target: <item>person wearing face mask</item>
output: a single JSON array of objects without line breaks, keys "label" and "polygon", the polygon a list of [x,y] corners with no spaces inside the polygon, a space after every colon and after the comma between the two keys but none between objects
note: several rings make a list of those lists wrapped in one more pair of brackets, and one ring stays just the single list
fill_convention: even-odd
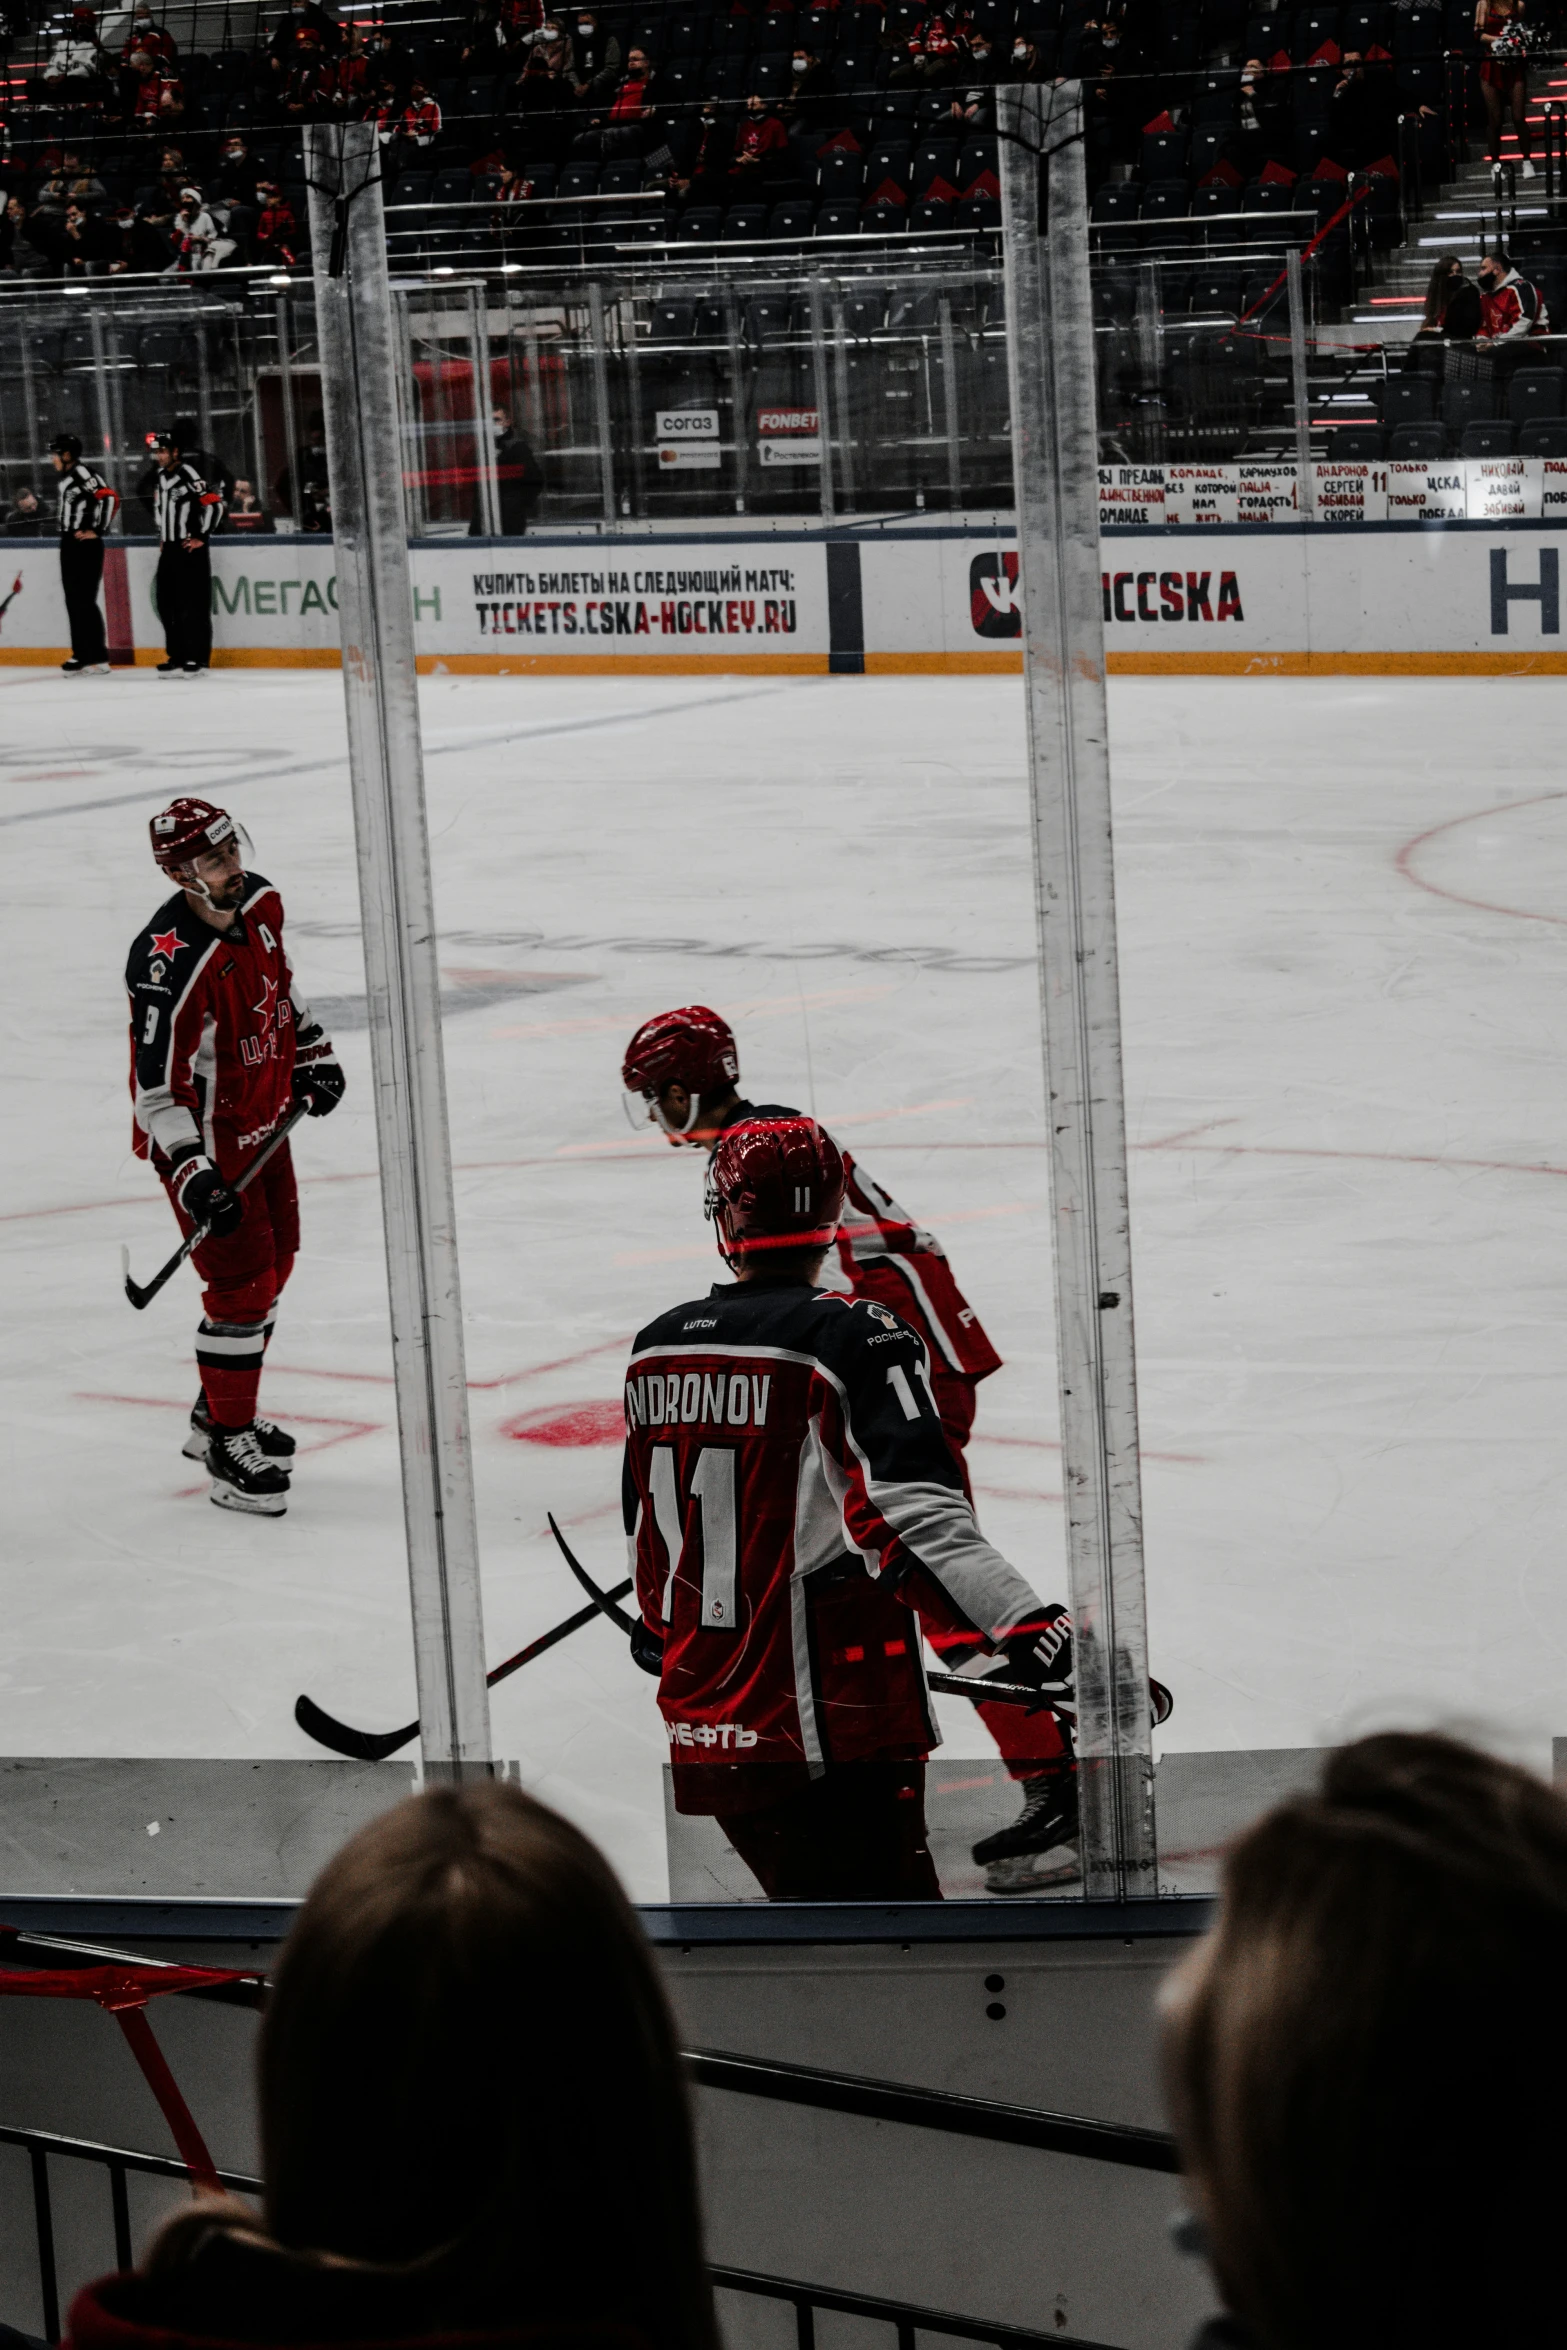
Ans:
[{"label": "person wearing face mask", "polygon": [[670,176],[669,191],[697,205],[723,204],[730,200],[731,190],[728,176],[734,159],[735,125],[719,107],[715,99],[709,98],[702,107],[695,143],[686,168]]},{"label": "person wearing face mask", "polygon": [[843,120],[843,110],[834,97],[830,72],[803,43],[797,43],[791,58],[791,76],[788,94],[780,109],[799,176],[807,182],[813,178],[815,154],[825,136]]},{"label": "person wearing face mask", "polygon": [[1478,271],[1483,330],[1475,339],[1477,347],[1499,350],[1549,333],[1548,311],[1540,287],[1519,275],[1505,249],[1498,245],[1483,258]]},{"label": "person wearing face mask", "polygon": [[614,35],[601,29],[594,14],[580,10],[570,22],[574,56],[573,81],[579,97],[585,96],[592,83],[602,75],[617,75],[621,67],[623,54],[620,42]]},{"label": "person wearing face mask", "polygon": [[1003,76],[1002,60],[987,33],[977,29],[969,38],[969,52],[961,84],[953,91],[951,111],[955,123],[966,136],[993,132],[995,125],[994,89]]},{"label": "person wearing face mask", "polygon": [[1013,41],[1010,70],[1005,78],[1014,83],[1025,83],[1045,81],[1054,78],[1037,44],[1019,34]]}]

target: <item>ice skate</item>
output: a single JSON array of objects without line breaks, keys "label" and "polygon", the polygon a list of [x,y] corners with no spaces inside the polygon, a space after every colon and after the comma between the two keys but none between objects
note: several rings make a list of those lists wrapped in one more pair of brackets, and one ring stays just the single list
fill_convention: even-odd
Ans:
[{"label": "ice skate", "polygon": [[[258,1415],[251,1424],[259,1449],[266,1459],[282,1470],[285,1476],[290,1476],[297,1448],[295,1439],[275,1424]],[[206,1462],[213,1425],[204,1393],[199,1396],[190,1414],[190,1430],[182,1448],[183,1458]]]},{"label": "ice skate", "polygon": [[210,1498],[216,1506],[248,1514],[279,1516],[286,1512],[289,1489],[287,1473],[264,1455],[254,1426],[238,1430],[214,1428],[207,1444],[207,1463],[212,1479]]},{"label": "ice skate", "polygon": [[1032,1892],[1075,1879],[1080,1874],[1077,1847],[1078,1814],[1075,1767],[1067,1763],[1030,1773],[1023,1779],[1024,1808],[1015,1821],[974,1843],[971,1858],[986,1870],[986,1891],[1000,1894]]}]

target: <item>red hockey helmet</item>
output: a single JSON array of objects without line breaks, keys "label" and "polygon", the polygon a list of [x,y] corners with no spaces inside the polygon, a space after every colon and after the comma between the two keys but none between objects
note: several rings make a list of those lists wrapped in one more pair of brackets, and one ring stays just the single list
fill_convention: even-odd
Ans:
[{"label": "red hockey helmet", "polygon": [[237,837],[237,828],[229,813],[197,797],[179,797],[150,821],[149,828],[153,858],[162,870],[173,875],[179,867],[188,866],[198,854],[221,847],[227,841]]},{"label": "red hockey helmet", "polygon": [[835,1142],[812,1118],[802,1117],[785,1120],[744,1120],[725,1132],[714,1155],[709,1178],[707,1211],[716,1225],[719,1251],[730,1266],[761,1251],[824,1248],[832,1242],[842,1215],[845,1195],[844,1166]]},{"label": "red hockey helmet", "polygon": [[[626,1050],[622,1073],[627,1099],[651,1104],[660,1123],[673,1138],[694,1128],[702,1102],[724,1093],[738,1081],[739,1065],[735,1038],[726,1020],[706,1006],[692,1005],[655,1015],[637,1029]],[[671,1084],[680,1084],[692,1099],[686,1122],[679,1128],[673,1127],[657,1108],[659,1095]]]}]

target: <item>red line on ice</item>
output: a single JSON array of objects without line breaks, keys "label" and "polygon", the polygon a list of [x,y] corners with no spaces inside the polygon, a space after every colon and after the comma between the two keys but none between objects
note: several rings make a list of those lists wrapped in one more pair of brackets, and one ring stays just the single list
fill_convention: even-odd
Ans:
[{"label": "red line on ice", "polygon": [[1428,828],[1405,842],[1394,857],[1394,866],[1401,876],[1427,893],[1470,908],[1489,911],[1519,919],[1534,920],[1567,927],[1567,916],[1530,910],[1478,898],[1442,886],[1427,879],[1415,870],[1413,859],[1426,844],[1462,826],[1567,798],[1567,792],[1552,791],[1512,802],[1477,809]]}]

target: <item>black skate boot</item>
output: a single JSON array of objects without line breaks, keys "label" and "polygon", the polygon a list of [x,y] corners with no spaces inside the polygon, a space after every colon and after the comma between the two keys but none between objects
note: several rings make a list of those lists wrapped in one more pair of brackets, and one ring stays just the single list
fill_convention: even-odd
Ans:
[{"label": "black skate boot", "polygon": [[1028,1774],[1022,1779],[1024,1810],[1012,1824],[976,1842],[971,1858],[985,1869],[985,1891],[994,1894],[1031,1893],[1076,1880],[1081,1873],[1077,1846],[1078,1814],[1075,1763],[1067,1760]]},{"label": "black skate boot", "polygon": [[286,1510],[290,1484],[286,1472],[263,1454],[254,1425],[237,1431],[215,1426],[207,1442],[207,1463],[212,1479],[210,1498],[216,1506],[250,1514],[281,1516]]},{"label": "black skate boot", "polygon": [[[250,1423],[262,1455],[287,1476],[291,1474],[296,1448],[296,1440],[272,1422],[258,1416]],[[182,1448],[183,1457],[204,1462],[207,1458],[208,1442],[214,1426],[203,1390],[192,1409],[189,1433]]]}]

